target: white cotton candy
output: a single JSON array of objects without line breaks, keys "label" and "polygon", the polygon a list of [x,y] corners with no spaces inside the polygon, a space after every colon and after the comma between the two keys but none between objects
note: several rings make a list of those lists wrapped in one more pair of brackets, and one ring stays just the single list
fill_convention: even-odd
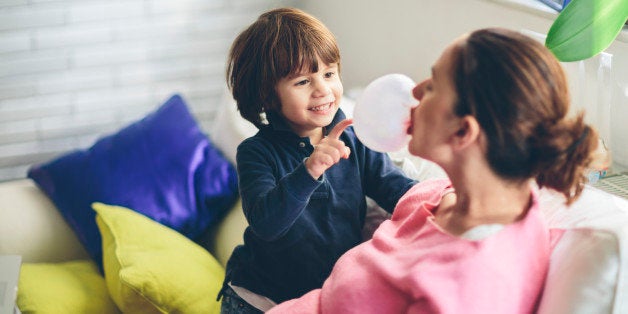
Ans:
[{"label": "white cotton candy", "polygon": [[416,84],[411,78],[401,74],[388,74],[374,80],[366,87],[356,102],[353,115],[353,127],[358,138],[370,149],[381,152],[392,152],[400,149],[407,145],[410,139],[407,130],[411,123],[410,116],[411,109],[419,103],[412,95],[412,90]]}]

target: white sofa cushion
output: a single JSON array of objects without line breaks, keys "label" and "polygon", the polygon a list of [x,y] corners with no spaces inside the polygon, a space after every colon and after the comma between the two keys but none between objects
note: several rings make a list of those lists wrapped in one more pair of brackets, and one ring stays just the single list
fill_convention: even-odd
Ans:
[{"label": "white sofa cushion", "polygon": [[208,131],[210,139],[229,161],[234,165],[236,164],[236,158],[237,146],[245,139],[256,134],[258,130],[253,124],[241,117],[237,109],[236,104],[231,95],[228,91],[224,91],[217,114]]},{"label": "white sofa cushion", "polygon": [[562,197],[556,193],[548,190],[542,190],[540,197],[544,214],[551,228],[566,230],[555,246],[551,258],[549,271],[544,294],[540,304],[539,313],[557,314],[566,313],[574,314],[583,313],[628,313],[628,201],[592,187],[587,186],[579,199],[568,208],[564,204]]},{"label": "white sofa cushion", "polygon": [[0,254],[21,254],[23,262],[56,262],[89,258],[76,236],[47,196],[29,178],[0,183]]}]

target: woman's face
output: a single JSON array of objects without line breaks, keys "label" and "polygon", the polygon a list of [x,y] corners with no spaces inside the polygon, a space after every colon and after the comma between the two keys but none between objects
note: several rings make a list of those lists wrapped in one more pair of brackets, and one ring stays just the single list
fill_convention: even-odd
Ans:
[{"label": "woman's face", "polygon": [[459,118],[455,115],[453,110],[457,97],[454,85],[453,74],[453,58],[456,51],[454,41],[442,54],[432,68],[431,76],[417,85],[413,90],[413,95],[421,103],[411,111],[411,126],[407,132],[412,136],[408,148],[410,153],[432,161],[438,162],[443,156],[444,150],[457,130]]}]

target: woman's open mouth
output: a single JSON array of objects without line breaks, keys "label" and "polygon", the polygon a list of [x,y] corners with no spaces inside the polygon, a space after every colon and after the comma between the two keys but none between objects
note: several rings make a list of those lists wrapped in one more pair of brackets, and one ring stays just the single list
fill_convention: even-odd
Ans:
[{"label": "woman's open mouth", "polygon": [[405,124],[406,128],[406,132],[408,135],[412,135],[413,131],[413,122],[412,118],[410,118],[403,122]]}]

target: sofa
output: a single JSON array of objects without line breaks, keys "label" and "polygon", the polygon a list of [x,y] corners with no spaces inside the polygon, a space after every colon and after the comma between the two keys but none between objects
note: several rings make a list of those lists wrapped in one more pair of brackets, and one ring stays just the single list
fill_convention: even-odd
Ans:
[{"label": "sofa", "polygon": [[[233,248],[241,242],[246,223],[238,197],[229,189],[221,187],[221,194],[228,190],[229,197],[216,201],[215,191],[185,190],[181,195],[193,197],[199,205],[199,195],[215,201],[204,201],[212,206],[207,211],[220,207],[220,212],[211,214],[210,221],[190,232],[189,222],[182,224],[173,223],[171,214],[165,218],[154,211],[142,211],[140,207],[148,207],[146,182],[132,181],[133,173],[143,167],[145,162],[123,168],[121,173],[131,178],[131,184],[124,187],[125,191],[138,189],[142,194],[141,202],[118,200],[102,193],[98,198],[90,194],[99,187],[90,185],[93,180],[109,182],[104,186],[119,189],[125,183],[103,179],[118,171],[109,167],[95,172],[93,163],[85,163],[85,155],[109,154],[98,162],[117,160],[111,156],[119,137],[111,136],[102,139],[78,155],[66,154],[31,169],[27,178],[0,183],[0,254],[21,254],[23,263],[18,287],[17,304],[23,313],[218,313],[220,304],[214,299],[224,277],[224,268]],[[540,195],[544,215],[556,236],[545,290],[539,305],[538,313],[628,313],[628,201],[587,185],[581,198],[569,207],[565,206],[561,196],[549,190],[541,190]],[[214,122],[207,132],[210,145],[221,154],[223,171],[225,163],[233,165],[237,143],[255,132],[254,127],[241,119],[229,97],[225,97]],[[435,165],[402,151],[389,154],[407,175],[422,180],[445,175]],[[76,222],[82,218],[69,210],[74,203],[65,202],[68,198],[91,202],[79,204],[81,213],[88,212],[92,230],[98,233],[97,255],[84,227]],[[369,226],[371,232],[384,217],[373,202],[369,202]],[[204,138],[192,148],[195,173],[200,172],[198,145],[204,145],[204,156],[209,156]],[[128,156],[129,147],[136,147],[139,143],[131,141],[119,151],[123,162],[138,156]],[[343,99],[343,110],[351,117],[353,102]],[[114,135],[125,134],[125,141],[136,130],[128,127]],[[130,126],[151,122],[154,113]],[[185,184],[194,187],[197,176],[192,181],[188,170]],[[185,103],[179,95],[165,102]],[[224,184],[233,188],[233,182],[222,181],[208,185]],[[159,133],[159,145],[168,141]],[[195,221],[204,220],[197,215],[191,217]],[[60,186],[74,180],[75,185]],[[178,135],[176,143],[184,140]],[[66,189],[65,196],[58,195]],[[156,176],[148,171],[147,176]],[[155,181],[164,181],[160,176]]]}]

